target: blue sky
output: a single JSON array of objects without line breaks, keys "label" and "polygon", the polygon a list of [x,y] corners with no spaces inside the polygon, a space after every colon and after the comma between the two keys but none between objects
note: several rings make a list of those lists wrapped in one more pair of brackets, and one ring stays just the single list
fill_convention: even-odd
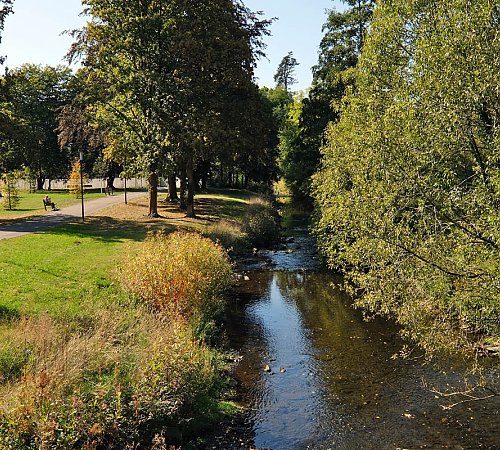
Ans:
[{"label": "blue sky", "polygon": [[[267,58],[260,61],[256,71],[257,83],[262,86],[274,86],[273,76],[280,61],[291,50],[300,65],[296,69],[297,84],[292,87],[296,89],[306,89],[312,81],[311,68],[317,61],[318,46],[322,36],[321,28],[326,19],[326,10],[335,7],[342,10],[341,0],[245,0],[245,4],[254,11],[263,11],[266,18],[278,17],[271,27],[272,36],[265,38]],[[59,35],[63,30],[82,27],[86,19],[78,16],[82,9],[81,0],[14,0],[14,14],[7,17],[0,47],[0,55],[7,55],[7,66],[12,68],[28,62],[45,65],[65,64],[63,58],[71,43],[71,37]]]}]

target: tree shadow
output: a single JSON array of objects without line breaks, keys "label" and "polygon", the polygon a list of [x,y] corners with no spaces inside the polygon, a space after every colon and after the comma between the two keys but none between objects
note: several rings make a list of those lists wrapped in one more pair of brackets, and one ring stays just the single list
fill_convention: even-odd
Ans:
[{"label": "tree shadow", "polygon": [[169,232],[174,231],[176,227],[160,218],[156,219],[145,220],[140,222],[134,220],[118,219],[106,216],[90,217],[85,219],[85,223],[77,222],[70,222],[50,229],[43,232],[45,234],[56,235],[73,236],[76,238],[90,238],[104,242],[109,242],[140,241],[144,240],[148,233],[159,231]]}]

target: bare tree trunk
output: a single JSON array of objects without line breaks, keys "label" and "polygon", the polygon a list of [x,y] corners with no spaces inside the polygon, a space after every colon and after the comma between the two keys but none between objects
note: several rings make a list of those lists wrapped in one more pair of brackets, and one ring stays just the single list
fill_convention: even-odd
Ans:
[{"label": "bare tree trunk", "polygon": [[186,188],[187,190],[186,181],[186,168],[184,164],[182,164],[180,170],[180,202],[179,206],[181,210],[186,210]]},{"label": "bare tree trunk", "polygon": [[43,190],[44,182],[45,182],[45,178],[41,175],[38,177],[37,178],[37,190]]},{"label": "bare tree trunk", "polygon": [[194,207],[195,182],[193,167],[193,162],[191,158],[188,161],[186,169],[187,173],[188,183],[187,198],[186,207],[187,205],[186,213],[187,217],[194,218],[196,217]]},{"label": "bare tree trunk", "polygon": [[149,217],[159,217],[157,205],[158,195],[158,175],[156,171],[156,167],[150,168],[150,173],[148,178],[149,190]]},{"label": "bare tree trunk", "polygon": [[173,173],[168,176],[168,190],[169,194],[168,197],[168,201],[172,203],[176,202],[180,199],[179,198],[177,194],[176,179],[176,175],[177,174]]}]

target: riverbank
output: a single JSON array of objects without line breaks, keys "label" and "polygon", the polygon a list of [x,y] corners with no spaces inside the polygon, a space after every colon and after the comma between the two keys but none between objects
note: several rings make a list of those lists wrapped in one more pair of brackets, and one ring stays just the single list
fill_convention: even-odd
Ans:
[{"label": "riverbank", "polygon": [[[230,347],[237,351],[240,359],[233,372],[246,413],[243,422],[247,428],[244,436],[252,435],[252,448],[269,448],[283,450],[303,448],[349,450],[356,448],[394,449],[399,448],[497,448],[500,399],[479,382],[486,383],[497,392],[500,385],[499,373],[485,363],[484,380],[471,375],[464,360],[436,356],[432,362],[426,360],[422,352],[406,347],[395,323],[378,318],[366,322],[361,310],[353,308],[353,301],[343,291],[343,278],[323,269],[314,250],[314,242],[301,218],[284,216],[283,221],[288,227],[285,245],[277,249],[259,251],[257,257],[240,266],[242,275],[224,321]],[[400,353],[406,348],[406,358]]]},{"label": "riverbank", "polygon": [[[198,219],[188,219],[173,205],[164,203],[160,209],[161,219],[146,218],[147,199],[136,199],[128,205],[117,205],[88,218],[86,224],[72,223],[43,232],[0,243],[0,289],[3,294],[0,306],[0,402],[1,406],[0,441],[9,448],[25,448],[29,445],[55,445],[59,448],[80,448],[86,445],[119,447],[156,440],[158,446],[185,443],[190,436],[203,434],[204,428],[232,415],[237,409],[228,396],[226,373],[230,360],[215,347],[207,344],[215,338],[213,320],[218,308],[214,308],[212,282],[207,283],[204,298],[194,297],[183,289],[189,284],[197,291],[197,280],[204,278],[223,250],[215,245],[213,256],[187,260],[184,266],[201,271],[196,275],[186,270],[175,271],[162,283],[183,288],[174,294],[175,299],[188,298],[186,305],[211,305],[199,321],[191,306],[160,315],[158,305],[145,306],[140,294],[131,296],[120,280],[131,278],[130,271],[143,264],[133,262],[149,232],[161,231],[166,235],[175,230],[200,232],[229,247],[230,253],[242,251],[251,245],[248,213],[254,218],[263,205],[246,191],[216,191],[198,198]],[[187,248],[212,247],[203,237],[199,242],[189,244],[179,257],[192,254]],[[150,257],[154,260],[157,248],[154,243]],[[160,261],[169,263],[170,250]],[[124,261],[133,263],[126,270]],[[217,283],[220,277],[210,276]]]}]

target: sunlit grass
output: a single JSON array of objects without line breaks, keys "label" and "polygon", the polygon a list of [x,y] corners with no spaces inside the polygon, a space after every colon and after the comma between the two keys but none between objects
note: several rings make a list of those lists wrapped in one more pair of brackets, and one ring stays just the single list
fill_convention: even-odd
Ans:
[{"label": "sunlit grass", "polygon": [[[43,198],[48,194],[58,208],[61,208],[75,204],[81,201],[81,199],[64,191],[56,190],[54,191],[38,191],[34,193],[30,193],[27,191],[20,191],[19,194],[20,201],[14,210],[6,210],[1,203],[0,206],[0,223],[7,218],[7,220],[18,219],[38,215],[42,215],[46,213],[43,203]],[[103,197],[106,194],[102,194],[99,192],[85,192],[85,199],[91,199]]]}]

